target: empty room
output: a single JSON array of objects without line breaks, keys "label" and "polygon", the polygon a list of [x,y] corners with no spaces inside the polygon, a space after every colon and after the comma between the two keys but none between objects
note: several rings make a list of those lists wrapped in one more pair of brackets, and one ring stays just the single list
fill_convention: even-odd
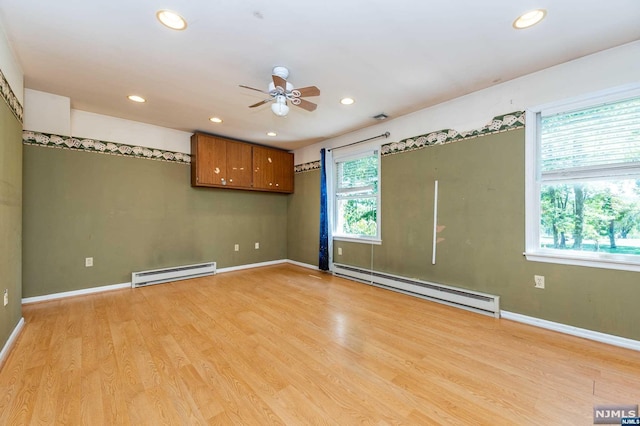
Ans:
[{"label": "empty room", "polygon": [[495,0],[483,2],[277,1],[72,1],[0,0],[0,293],[0,425],[124,425],[353,425],[508,425],[640,424],[640,3],[636,0],[539,2]]}]

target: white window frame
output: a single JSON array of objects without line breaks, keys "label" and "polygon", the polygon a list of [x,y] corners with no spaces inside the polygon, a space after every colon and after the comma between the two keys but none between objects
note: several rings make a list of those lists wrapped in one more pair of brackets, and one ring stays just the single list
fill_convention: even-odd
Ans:
[{"label": "white window frame", "polygon": [[[369,145],[362,147],[352,147],[336,150],[332,153],[331,182],[329,199],[331,222],[331,235],[333,240],[362,243],[382,245],[381,234],[381,157],[379,145],[373,146]],[[378,189],[376,196],[376,235],[371,237],[342,234],[337,231],[338,217],[337,202],[337,182],[335,182],[335,173],[337,169],[337,163],[356,159],[373,155],[377,155],[378,159],[377,163]]]},{"label": "white window frame", "polygon": [[543,248],[539,246],[540,211],[541,207],[540,198],[541,185],[539,129],[541,116],[549,115],[583,109],[603,104],[640,96],[640,84],[631,84],[615,88],[597,92],[566,100],[553,102],[535,107],[526,110],[525,145],[525,248],[524,254],[527,260],[531,261],[611,269],[631,271],[640,271],[640,256],[570,251],[565,252],[554,249]]}]

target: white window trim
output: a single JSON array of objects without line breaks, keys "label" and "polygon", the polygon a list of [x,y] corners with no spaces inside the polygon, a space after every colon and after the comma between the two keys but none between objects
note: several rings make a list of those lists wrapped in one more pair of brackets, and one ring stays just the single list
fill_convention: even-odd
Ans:
[{"label": "white window trim", "polygon": [[[330,201],[329,205],[330,225],[330,239],[338,241],[342,241],[367,244],[382,245],[381,233],[382,233],[381,225],[382,221],[381,216],[381,150],[379,144],[368,144],[363,146],[353,147],[346,148],[339,153],[332,153],[330,167],[327,167],[327,173],[331,173],[331,178],[328,177],[328,184],[327,188],[328,198]],[[336,233],[336,215],[335,206],[336,188],[335,177],[336,163],[356,159],[371,154],[377,151],[378,160],[378,182],[377,207],[377,237],[372,237],[345,235]]]},{"label": "white window trim", "polygon": [[382,240],[378,238],[364,237],[352,237],[346,236],[334,235],[333,239],[337,241],[341,241],[357,243],[369,244],[376,245],[382,245]]},{"label": "white window trim", "polygon": [[613,255],[601,253],[576,252],[539,248],[540,205],[541,174],[538,167],[540,156],[537,134],[541,114],[547,115],[562,112],[568,112],[627,98],[640,96],[640,84],[635,83],[627,85],[592,93],[562,101],[553,102],[527,109],[525,120],[525,219],[525,258],[530,261],[630,271],[640,271],[640,256]]}]

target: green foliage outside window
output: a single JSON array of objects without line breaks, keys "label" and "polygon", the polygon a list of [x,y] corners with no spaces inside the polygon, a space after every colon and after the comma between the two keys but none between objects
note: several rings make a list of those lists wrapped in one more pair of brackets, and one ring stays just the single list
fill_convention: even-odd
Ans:
[{"label": "green foliage outside window", "polygon": [[363,199],[352,199],[339,201],[338,212],[344,219],[342,226],[341,232],[348,235],[355,235],[372,237],[377,235],[377,223],[376,198],[365,198]]},{"label": "green foliage outside window", "polygon": [[565,249],[585,251],[597,251],[622,254],[640,254],[640,180],[627,179],[623,180],[552,185],[544,185],[541,190],[541,246],[546,248]]},{"label": "green foliage outside window", "polygon": [[340,235],[360,237],[378,237],[378,225],[377,218],[379,181],[378,176],[378,155],[374,154],[355,159],[336,163],[336,233]]},{"label": "green foliage outside window", "polygon": [[640,255],[640,148],[640,98],[632,98],[542,117],[540,123],[541,186],[540,193],[540,246],[546,248]]}]

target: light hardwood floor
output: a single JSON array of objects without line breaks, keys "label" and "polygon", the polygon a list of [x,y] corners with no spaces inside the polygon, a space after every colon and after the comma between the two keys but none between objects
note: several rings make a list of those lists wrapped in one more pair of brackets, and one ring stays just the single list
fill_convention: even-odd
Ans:
[{"label": "light hardwood floor", "polygon": [[383,425],[398,424],[591,425],[594,404],[640,404],[640,353],[472,313],[289,265],[281,265],[135,289],[128,289],[24,306],[25,328],[0,373],[0,425],[46,424],[91,425],[232,424],[255,425],[360,424]]}]

